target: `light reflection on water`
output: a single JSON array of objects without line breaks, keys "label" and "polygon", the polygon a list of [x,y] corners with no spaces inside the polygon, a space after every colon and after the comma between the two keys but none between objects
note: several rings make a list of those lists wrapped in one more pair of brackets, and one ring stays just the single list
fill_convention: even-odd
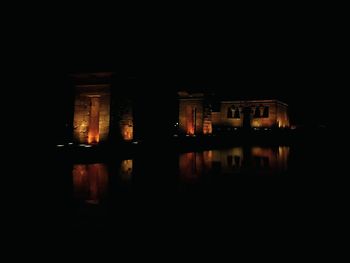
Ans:
[{"label": "light reflection on water", "polygon": [[121,180],[125,182],[130,182],[132,178],[133,170],[133,160],[131,159],[127,160],[122,160],[120,166],[119,172]]},{"label": "light reflection on water", "polygon": [[[102,163],[96,163],[92,164],[77,164],[73,165],[73,169],[72,173],[73,181],[74,195],[75,199],[84,201],[89,204],[99,204],[101,200],[107,196],[109,189],[110,179],[111,173],[106,164]],[[117,172],[119,176],[121,181],[125,183],[131,182],[132,176],[133,164],[133,160],[122,160],[118,168]]]},{"label": "light reflection on water", "polygon": [[98,204],[100,200],[104,197],[107,191],[108,185],[108,172],[106,164],[77,164],[73,166],[73,174],[74,197],[80,200],[84,200],[88,203],[94,204]]},{"label": "light reflection on water", "polygon": [[280,146],[275,148],[267,147],[236,147],[222,150],[212,150],[200,152],[194,152],[181,154],[179,157],[179,174],[183,181],[192,182],[196,180],[203,175],[210,174],[265,174],[270,175],[282,173],[288,170],[289,147],[284,147]]},{"label": "light reflection on water", "polygon": [[[166,167],[166,169],[177,171],[179,181],[186,184],[192,184],[198,182],[203,176],[232,175],[277,175],[282,174],[288,170],[288,160],[290,151],[289,147],[281,146],[279,147],[234,147],[229,149],[211,150],[196,152],[183,153],[178,155],[178,160],[173,167]],[[110,191],[118,191],[127,186],[133,185],[133,177],[147,178],[148,175],[154,173],[157,167],[150,166],[143,167],[137,159],[129,159],[116,162],[114,165],[101,163],[89,164],[75,164],[72,171],[74,194],[75,199],[91,204],[98,204],[107,196]],[[139,165],[138,173],[136,175],[135,164]],[[164,171],[165,176],[168,171]],[[114,188],[110,186],[114,183]],[[119,186],[116,189],[115,185]]]}]

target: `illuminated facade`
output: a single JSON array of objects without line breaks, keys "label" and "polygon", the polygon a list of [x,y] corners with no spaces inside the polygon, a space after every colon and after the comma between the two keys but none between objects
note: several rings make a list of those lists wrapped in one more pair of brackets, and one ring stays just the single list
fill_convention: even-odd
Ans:
[{"label": "illuminated facade", "polygon": [[185,92],[179,92],[179,130],[181,134],[191,135],[192,136],[198,134],[212,134],[212,128],[211,111],[209,106],[206,102],[204,98],[204,93],[198,93],[192,94]]},{"label": "illuminated facade", "polygon": [[109,72],[104,72],[100,73],[94,73],[76,74],[72,76],[74,82],[75,92],[74,114],[73,133],[75,142],[89,144],[96,144],[110,140],[121,141],[129,141],[133,139],[133,119],[131,101],[125,97],[121,98],[114,98],[112,88],[112,80],[113,74]]},{"label": "illuminated facade", "polygon": [[181,134],[191,135],[202,134],[211,134],[215,130],[224,130],[234,128],[286,128],[290,127],[288,112],[288,105],[278,100],[257,100],[235,101],[221,101],[218,111],[213,111],[203,94],[190,94],[186,92],[179,92],[179,130]]},{"label": "illuminated facade", "polygon": [[213,126],[220,127],[251,128],[272,128],[276,127],[281,128],[288,128],[290,125],[288,113],[288,105],[278,100],[248,100],[244,101],[221,101],[220,106],[220,111],[216,112],[212,112],[212,122]]},{"label": "illuminated facade", "polygon": [[[76,74],[72,75],[75,91],[74,114],[73,133],[75,142],[83,144],[97,144],[105,142],[126,142],[134,140],[134,134],[133,99],[131,99],[128,88],[116,83],[113,79],[113,73],[107,72],[93,73]],[[177,127],[177,132],[182,135],[191,136],[211,134],[215,131],[224,130],[229,130],[235,128],[286,128],[290,127],[287,104],[277,100],[256,100],[234,101],[220,101],[220,107],[214,111],[209,100],[204,93],[198,93],[178,92],[178,120],[174,120],[173,126]]]}]

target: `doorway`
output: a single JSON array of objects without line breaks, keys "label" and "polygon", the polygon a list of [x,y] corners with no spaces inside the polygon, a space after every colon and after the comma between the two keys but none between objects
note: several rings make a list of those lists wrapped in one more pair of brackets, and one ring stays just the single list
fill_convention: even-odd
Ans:
[{"label": "doorway", "polygon": [[89,117],[88,136],[88,143],[90,144],[94,144],[99,142],[99,123],[100,103],[100,98],[96,96],[97,97],[90,97],[90,108]]}]

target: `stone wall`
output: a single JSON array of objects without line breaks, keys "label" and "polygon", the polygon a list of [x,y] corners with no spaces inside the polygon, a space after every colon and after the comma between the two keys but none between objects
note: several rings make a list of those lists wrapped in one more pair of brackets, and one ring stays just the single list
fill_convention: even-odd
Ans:
[{"label": "stone wall", "polygon": [[212,113],[211,106],[210,108],[205,102],[203,112],[204,110],[203,117],[203,134],[212,134],[213,129],[212,128]]},{"label": "stone wall", "polygon": [[[254,128],[259,128],[264,127],[271,128],[275,126],[276,126],[277,110],[277,105],[276,101],[254,101],[251,106],[252,113],[251,116],[251,126]],[[267,116],[263,117],[263,112],[265,107],[268,107],[268,118]],[[259,109],[260,111],[260,117],[254,117],[256,113]]]},{"label": "stone wall", "polygon": [[110,89],[111,89],[110,80],[111,74],[105,73],[95,73],[91,74],[77,74],[72,76],[74,81],[75,89],[74,115],[73,126],[74,140],[78,143],[90,143],[95,144],[101,142],[107,141],[109,136],[110,120],[110,104],[111,100]]},{"label": "stone wall", "polygon": [[[188,135],[203,134],[204,114],[204,109],[203,100],[204,102],[203,94],[191,94],[184,92],[180,92],[179,95],[180,96],[179,103],[179,129],[180,133]],[[207,115],[206,120],[206,132],[209,128],[208,123],[209,120]]]},{"label": "stone wall", "polygon": [[289,127],[289,121],[287,109],[287,105],[279,101],[275,100],[254,100],[250,101],[222,101],[221,103],[220,112],[212,112],[212,123],[214,127],[235,127],[239,128],[243,127],[244,122],[244,118],[248,116],[243,112],[248,110],[249,114],[249,119],[250,127],[255,128]]},{"label": "stone wall", "polygon": [[74,121],[74,140],[79,143],[97,144],[98,143],[108,141],[116,142],[133,140],[133,118],[132,101],[124,95],[120,95],[117,91],[112,94],[112,73],[104,72],[102,73],[94,73],[76,74],[72,76],[74,82],[75,90]]},{"label": "stone wall", "polygon": [[133,128],[133,115],[132,104],[130,100],[126,99],[119,99],[118,101],[117,99],[117,104],[115,110],[116,119],[118,132],[117,137],[123,141],[129,141],[133,140],[134,133]]},{"label": "stone wall", "polygon": [[[93,73],[89,74],[79,74],[73,75],[75,90],[74,117],[74,140],[79,143],[84,143],[95,144],[109,140],[116,141],[131,141],[134,137],[133,101],[125,96],[118,93],[118,90],[111,94],[112,84],[112,73]],[[191,136],[199,134],[212,134],[213,128],[222,127],[229,130],[233,128],[247,127],[256,128],[289,127],[288,105],[276,100],[225,101],[220,102],[220,112],[213,112],[208,102],[202,93],[197,93],[191,94],[187,92],[179,92],[179,121],[178,125],[179,133]],[[149,106],[156,109],[159,106],[157,102]],[[149,131],[153,131],[151,126]],[[164,127],[163,123],[159,126]]]},{"label": "stone wall", "polygon": [[[109,86],[103,85],[105,86],[99,87],[97,91],[96,86],[93,87],[89,86],[79,86],[76,93],[74,109],[74,122],[73,126],[74,130],[74,138],[76,142],[83,143],[96,143],[108,140],[110,120],[110,101]],[[97,140],[92,140],[89,136],[89,129],[91,138],[91,133],[90,124],[91,120],[90,115],[91,115],[92,105],[94,100],[98,102],[99,106],[98,107],[98,136],[96,135]]]},{"label": "stone wall", "polygon": [[281,128],[290,127],[290,124],[288,112],[288,108],[286,104],[282,103],[278,103],[277,106],[277,126]]}]

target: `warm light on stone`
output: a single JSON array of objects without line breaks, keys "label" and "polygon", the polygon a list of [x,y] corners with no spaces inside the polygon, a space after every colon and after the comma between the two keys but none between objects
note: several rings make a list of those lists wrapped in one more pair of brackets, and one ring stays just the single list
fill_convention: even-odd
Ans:
[{"label": "warm light on stone", "polygon": [[[133,140],[133,114],[131,101],[123,97],[112,97],[111,88],[112,90],[112,73],[104,72],[100,73],[88,73],[72,75],[75,88],[74,119],[74,141],[81,144],[96,144],[110,140],[112,135],[114,141],[129,141]],[[111,106],[112,98],[115,102],[112,110]],[[112,118],[114,123],[110,123]],[[118,96],[117,92],[114,96]]]},{"label": "warm light on stone", "polygon": [[[248,128],[269,128],[276,127],[285,128],[290,127],[289,119],[288,114],[288,105],[280,101],[276,100],[247,100],[245,101],[221,101],[220,112],[212,112],[212,125],[215,127],[238,127],[238,128],[246,126]],[[239,115],[234,116],[232,113],[232,109],[239,110]]]},{"label": "warm light on stone", "polygon": [[121,129],[123,137],[123,138],[125,141],[129,141],[133,139],[133,127],[128,125],[124,125],[124,127],[123,125]]},{"label": "warm light on stone", "polygon": [[124,181],[130,181],[132,177],[133,169],[133,160],[131,159],[127,159],[129,160],[122,160],[120,168],[120,176],[123,182]]},{"label": "warm light on stone", "polygon": [[[118,142],[123,141],[132,141],[134,137],[133,101],[129,98],[122,96],[118,97],[118,92],[111,93],[112,73],[88,73],[73,75],[75,90],[74,115],[74,142],[81,144],[97,144],[111,140]],[[214,113],[212,106],[208,97],[201,93],[197,93],[179,92],[179,109],[178,122],[175,126],[178,133],[188,136],[206,135],[211,134],[215,131],[232,131],[241,128],[252,128],[256,130],[264,130],[275,127],[282,128],[290,128],[288,112],[288,105],[278,100],[257,100],[235,101],[220,101],[220,109],[216,108]]]},{"label": "warm light on stone", "polygon": [[257,127],[255,128],[261,127],[261,124],[259,120],[253,120],[252,123],[252,127]]},{"label": "warm light on stone", "polygon": [[75,90],[74,117],[74,140],[79,143],[97,144],[99,142],[108,140],[110,124],[110,81],[111,73],[94,73],[92,74],[79,74],[73,75]]},{"label": "warm light on stone", "polygon": [[120,105],[117,113],[119,124],[119,130],[120,136],[123,141],[129,141],[133,140],[134,135],[133,124],[133,114],[131,104],[131,102],[127,100],[123,101],[119,101]]},{"label": "warm light on stone", "polygon": [[99,142],[99,133],[100,117],[99,119],[100,111],[100,101],[99,97],[91,97],[90,100],[90,105],[89,120],[88,139],[88,143],[91,144],[95,144]]},{"label": "warm light on stone", "polygon": [[223,101],[220,102],[220,111],[216,112],[211,112],[206,104],[203,94],[190,94],[186,92],[179,92],[179,129],[180,133],[192,136],[196,134],[211,134],[214,128],[218,128],[224,130],[229,130],[233,128],[274,128],[272,127],[286,128],[290,127],[288,112],[288,105],[277,100]]},{"label": "warm light on stone", "polygon": [[211,134],[212,132],[211,112],[207,110],[204,100],[204,94],[200,93],[190,94],[186,92],[179,92],[179,129],[180,133],[193,136],[199,134]]}]

